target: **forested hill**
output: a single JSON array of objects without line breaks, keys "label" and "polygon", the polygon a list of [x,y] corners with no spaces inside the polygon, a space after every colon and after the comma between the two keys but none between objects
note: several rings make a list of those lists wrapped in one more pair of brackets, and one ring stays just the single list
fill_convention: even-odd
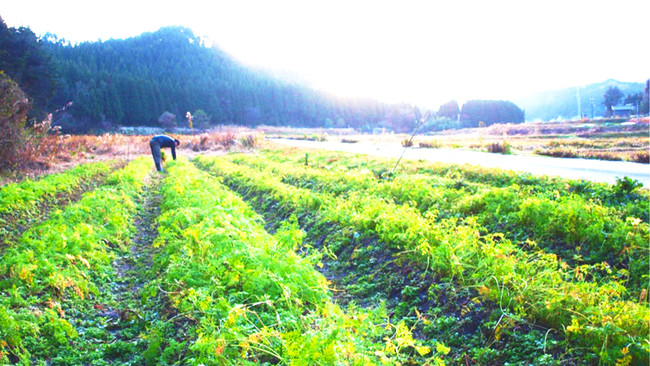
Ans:
[{"label": "forested hill", "polygon": [[[581,113],[589,118],[593,117],[604,116],[606,113],[606,108],[604,103],[604,96],[608,88],[613,87],[617,88],[625,95],[632,95],[644,92],[645,84],[641,83],[622,82],[612,79],[603,82],[591,84],[577,88],[575,87],[557,90],[539,92],[516,100],[517,105],[521,106],[526,111],[526,121],[533,121],[537,120],[546,121],[558,119],[570,119],[578,117],[578,96],[579,96],[581,107]],[[593,102],[593,116],[592,113],[592,100]],[[623,97],[620,102],[625,102]]]},{"label": "forested hill", "polygon": [[63,112],[54,114],[55,122],[68,131],[107,130],[116,126],[159,125],[158,119],[165,111],[175,114],[177,126],[187,126],[186,113],[191,112],[195,117],[194,122],[204,126],[223,124],[254,126],[259,124],[300,126],[349,127],[366,130],[376,127],[385,127],[397,131],[410,131],[420,113],[416,107],[408,105],[389,105],[369,100],[343,100],[301,85],[288,83],[243,66],[215,47],[207,47],[190,29],[181,27],[168,27],[128,39],[84,43],[72,46],[51,36],[43,43],[55,66],[58,82],[50,106],[72,105]]},{"label": "forested hill", "polygon": [[[195,128],[205,128],[217,125],[240,125],[244,126],[271,125],[302,127],[350,127],[365,133],[379,127],[396,132],[412,132],[421,114],[417,107],[406,104],[388,104],[368,99],[344,99],[311,89],[303,84],[286,82],[261,71],[245,67],[217,48],[208,46],[187,27],[169,27],[128,39],[89,42],[73,45],[49,33],[39,38],[28,28],[8,28],[0,17],[0,70],[16,82],[29,98],[32,109],[28,120],[40,121],[49,113],[53,113],[53,124],[62,126],[64,132],[105,132],[120,126],[188,126],[186,115],[189,111]],[[523,110],[509,101],[469,101],[460,109],[456,101],[450,101],[422,127],[421,132],[505,122],[524,122]],[[166,118],[162,125],[160,116],[175,116],[175,120]]]}]

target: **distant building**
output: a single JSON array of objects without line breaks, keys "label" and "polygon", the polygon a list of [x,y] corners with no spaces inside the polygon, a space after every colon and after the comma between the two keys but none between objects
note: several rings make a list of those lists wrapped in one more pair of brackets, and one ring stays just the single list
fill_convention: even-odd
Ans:
[{"label": "distant building", "polygon": [[635,106],[631,104],[625,104],[627,105],[612,106],[612,116],[615,117],[629,117],[633,114],[635,114]]}]

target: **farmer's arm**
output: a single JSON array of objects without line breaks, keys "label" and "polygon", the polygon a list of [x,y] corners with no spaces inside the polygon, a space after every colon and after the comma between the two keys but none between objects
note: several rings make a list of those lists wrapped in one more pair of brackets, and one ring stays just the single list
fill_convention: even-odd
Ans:
[{"label": "farmer's arm", "polygon": [[176,151],[175,146],[176,148],[175,144],[172,144],[171,149],[173,160],[176,160]]}]

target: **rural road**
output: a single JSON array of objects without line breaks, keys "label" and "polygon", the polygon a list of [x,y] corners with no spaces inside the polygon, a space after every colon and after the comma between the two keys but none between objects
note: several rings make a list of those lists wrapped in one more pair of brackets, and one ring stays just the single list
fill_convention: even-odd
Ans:
[{"label": "rural road", "polygon": [[[421,159],[431,161],[458,164],[468,164],[530,173],[538,175],[558,176],[571,179],[582,179],[596,182],[615,183],[617,177],[627,177],[640,181],[645,188],[650,188],[650,165],[638,163],[589,159],[577,159],[557,158],[527,155],[506,155],[456,149],[436,149],[408,148],[402,159]],[[276,143],[298,147],[313,148],[364,154],[398,159],[404,149],[403,147],[384,144],[365,143],[361,142],[353,144],[327,141],[321,142],[286,139],[270,139]]]}]

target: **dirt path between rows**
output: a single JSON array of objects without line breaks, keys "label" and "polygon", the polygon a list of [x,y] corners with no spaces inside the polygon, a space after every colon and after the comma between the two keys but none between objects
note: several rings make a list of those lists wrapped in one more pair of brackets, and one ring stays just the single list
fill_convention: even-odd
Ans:
[{"label": "dirt path between rows", "polygon": [[159,205],[162,198],[157,192],[160,184],[160,176],[157,174],[152,174],[147,177],[145,185],[146,193],[138,214],[134,222],[136,229],[135,237],[131,246],[125,255],[119,256],[113,263],[116,273],[117,294],[118,300],[128,300],[140,291],[144,284],[146,279],[142,277],[145,268],[151,268],[153,254],[152,249],[152,243],[157,234],[155,226],[155,219],[159,215],[160,211]]},{"label": "dirt path between rows", "polygon": [[113,293],[115,301],[113,306],[97,307],[100,316],[105,319],[107,329],[112,337],[106,341],[108,345],[120,344],[121,353],[105,352],[113,357],[115,361],[135,360],[140,359],[147,346],[147,340],[142,338],[142,334],[146,334],[152,322],[158,319],[156,311],[141,302],[141,291],[149,281],[154,280],[154,274],[149,270],[152,266],[154,251],[152,244],[157,235],[157,227],[156,220],[160,213],[160,203],[162,199],[159,189],[161,182],[161,174],[152,171],[145,183],[145,192],[139,206],[139,211],[134,221],[136,232],[131,245],[128,250],[122,251],[114,261],[115,277],[109,290]]}]

